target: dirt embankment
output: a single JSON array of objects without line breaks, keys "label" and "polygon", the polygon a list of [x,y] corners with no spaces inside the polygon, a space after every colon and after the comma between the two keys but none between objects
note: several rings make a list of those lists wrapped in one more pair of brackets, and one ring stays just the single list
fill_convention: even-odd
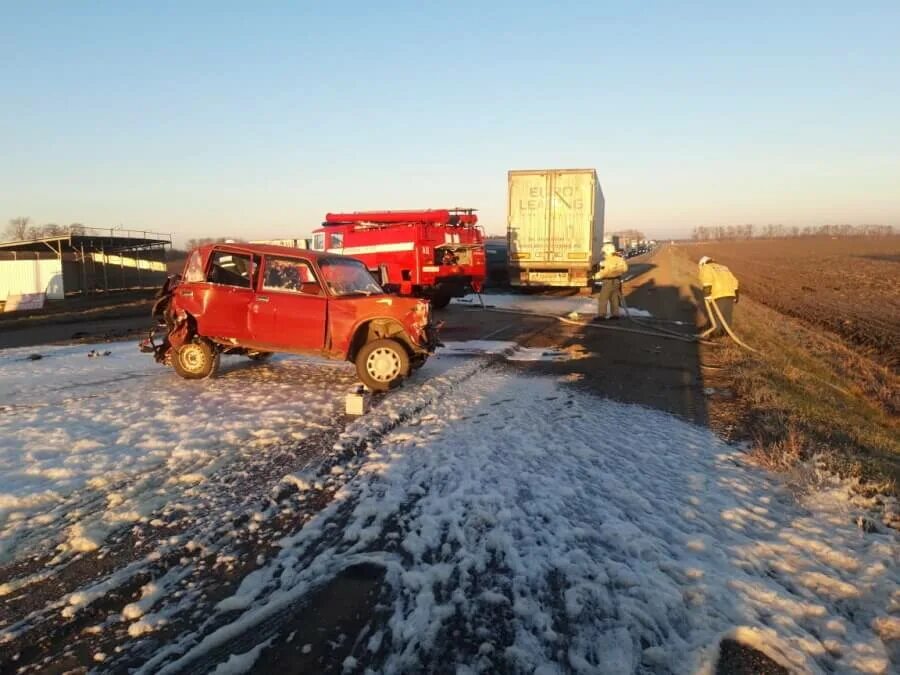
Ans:
[{"label": "dirt embankment", "polygon": [[[900,482],[900,376],[885,362],[897,354],[878,346],[889,342],[898,325],[886,321],[866,323],[859,316],[899,316],[896,298],[889,298],[884,290],[899,283],[882,270],[883,284],[869,285],[870,293],[884,293],[873,301],[864,300],[863,283],[855,290],[845,286],[843,297],[831,271],[816,277],[813,269],[826,267],[826,259],[800,255],[801,242],[788,242],[797,252],[798,264],[792,265],[777,252],[778,241],[717,243],[675,246],[673,263],[685,279],[695,274],[698,255],[714,255],[736,273],[746,291],[736,308],[734,326],[739,337],[759,351],[751,354],[722,339],[703,350],[718,355],[718,367],[704,370],[704,384],[714,392],[729,392],[728,396],[711,395],[709,405],[711,426],[728,437],[750,440],[755,457],[768,468],[793,474],[803,490],[813,490],[831,474],[861,479],[860,495],[879,500],[884,493],[897,495]],[[807,298],[792,290],[800,278],[844,300],[831,304],[829,324],[845,329],[830,331],[815,312],[826,312],[819,300]],[[841,264],[847,267],[878,244],[855,241]],[[820,252],[849,246],[846,240],[819,241]],[[900,514],[889,504],[885,519],[900,527]],[[873,258],[873,264],[898,265],[889,258]],[[754,256],[769,255],[765,263],[754,266]],[[850,334],[848,326],[864,326],[865,330]],[[805,460],[820,459],[816,466]]]},{"label": "dirt embankment", "polygon": [[683,247],[695,257],[708,255],[727,265],[737,275],[746,294],[777,311],[798,318],[835,333],[862,353],[889,367],[895,374],[900,372],[900,291],[900,236],[871,238],[857,237],[838,238],[822,237],[698,243]]}]

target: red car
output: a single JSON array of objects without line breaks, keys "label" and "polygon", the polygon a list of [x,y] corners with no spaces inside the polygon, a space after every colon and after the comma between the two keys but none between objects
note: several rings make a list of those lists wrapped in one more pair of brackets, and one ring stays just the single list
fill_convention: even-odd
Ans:
[{"label": "red car", "polygon": [[[354,362],[361,381],[373,390],[386,390],[425,362],[438,344],[428,301],[387,295],[362,262],[353,258],[279,246],[250,244],[219,244],[199,247],[190,254],[181,277],[171,278],[162,289],[152,312],[158,324],[141,346],[142,351],[152,352],[158,362],[172,366],[180,376],[194,380],[210,376],[217,370],[220,354],[242,354],[259,361],[279,352],[315,355]],[[161,328],[165,334],[160,344],[155,340]]]}]

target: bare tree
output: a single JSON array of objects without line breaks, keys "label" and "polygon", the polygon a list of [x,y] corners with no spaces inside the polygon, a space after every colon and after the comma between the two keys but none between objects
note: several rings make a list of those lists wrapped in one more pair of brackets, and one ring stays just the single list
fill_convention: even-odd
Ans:
[{"label": "bare tree", "polygon": [[30,217],[17,217],[9,220],[6,228],[4,231],[4,236],[7,240],[14,241],[26,239],[28,233],[31,220]]},{"label": "bare tree", "polygon": [[86,234],[86,227],[80,223],[73,223],[67,226],[63,226],[52,223],[41,225],[33,225],[30,217],[17,217],[9,220],[7,226],[3,232],[3,239],[13,241],[59,236],[80,235]]}]

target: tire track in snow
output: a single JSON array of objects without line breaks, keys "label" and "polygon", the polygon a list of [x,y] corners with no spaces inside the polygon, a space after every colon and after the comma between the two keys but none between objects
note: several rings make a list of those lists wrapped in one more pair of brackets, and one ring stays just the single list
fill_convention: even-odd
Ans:
[{"label": "tire track in snow", "polygon": [[[287,541],[301,537],[306,543],[292,554],[287,562],[278,558],[253,578],[245,580],[233,599],[219,605],[220,614],[194,632],[180,636],[177,644],[170,645],[141,666],[139,673],[205,673],[234,653],[248,652],[260,642],[277,635],[288,618],[306,601],[305,596],[348,568],[365,563],[386,564],[386,560],[366,554],[350,555],[337,566],[329,566],[315,560],[320,556],[330,557],[331,550],[341,548],[346,537],[343,526],[350,518],[358,502],[340,489],[332,502],[298,532],[285,538],[280,545],[283,551]],[[387,435],[483,370],[503,358],[498,356],[467,363],[455,368],[445,375],[406,387],[382,401],[381,406],[348,427],[334,446],[332,455],[316,469],[316,476],[333,475],[334,467],[342,467],[339,475],[344,485],[357,478],[360,466],[365,465],[365,453]],[[279,597],[280,580],[291,578],[296,585],[291,593]],[[236,623],[232,615],[236,609],[242,611]],[[328,570],[324,577],[316,578],[325,566]],[[316,480],[308,473],[304,478]],[[396,571],[399,565],[388,565]]]},{"label": "tire track in snow", "polygon": [[[363,561],[384,566],[391,615],[382,624],[366,628],[381,636],[374,651],[357,635],[354,662],[392,673],[438,670],[451,663],[471,671],[684,672],[710,662],[723,635],[758,635],[760,648],[778,662],[796,671],[834,670],[885,671],[890,661],[883,638],[891,633],[890,603],[898,601],[897,540],[893,533],[865,534],[852,523],[852,509],[837,491],[805,509],[772,477],[745,465],[739,452],[704,430],[659,412],[562,391],[549,379],[523,377],[503,369],[491,369],[440,396],[418,416],[396,426],[369,452],[334,504],[303,530],[282,542],[282,552],[267,570],[240,590],[230,606],[247,608],[168,668],[168,672],[188,672],[222,661],[231,647],[242,652],[277,633],[280,615],[299,609],[310,592],[333,578],[335,571]],[[383,545],[399,525],[399,550]]]}]

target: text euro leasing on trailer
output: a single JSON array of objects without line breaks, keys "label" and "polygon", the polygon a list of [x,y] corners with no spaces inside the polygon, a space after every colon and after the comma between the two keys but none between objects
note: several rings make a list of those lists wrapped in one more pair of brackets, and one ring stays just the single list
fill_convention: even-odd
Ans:
[{"label": "text euro leasing on trailer", "polygon": [[602,259],[604,215],[604,198],[594,169],[549,169],[545,170],[513,170],[508,173],[508,262],[511,284],[515,286],[556,286],[590,288],[591,268]]}]

